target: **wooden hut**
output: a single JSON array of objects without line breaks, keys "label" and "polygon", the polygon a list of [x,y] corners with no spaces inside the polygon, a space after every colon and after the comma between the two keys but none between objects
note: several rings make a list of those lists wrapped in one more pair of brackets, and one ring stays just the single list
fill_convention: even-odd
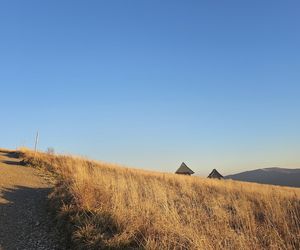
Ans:
[{"label": "wooden hut", "polygon": [[175,173],[178,174],[187,175],[191,175],[195,173],[183,162],[180,167],[179,167]]},{"label": "wooden hut", "polygon": [[209,174],[208,178],[223,179],[225,178],[215,169],[214,168],[210,174]]}]

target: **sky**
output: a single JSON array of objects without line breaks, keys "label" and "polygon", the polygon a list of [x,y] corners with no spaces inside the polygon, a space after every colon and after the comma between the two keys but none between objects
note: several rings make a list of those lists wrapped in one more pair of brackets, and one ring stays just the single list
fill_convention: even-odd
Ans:
[{"label": "sky", "polygon": [[44,150],[52,146],[56,152],[80,155],[95,159],[134,167],[173,173],[183,161],[199,175],[206,176],[215,167],[221,174],[230,174],[246,170],[267,167],[279,167],[300,168],[300,1],[175,1],[147,1],[141,0],[115,1],[57,1],[5,0],[0,2],[0,147],[13,148],[22,146],[33,147],[36,130],[40,132],[39,149]]}]

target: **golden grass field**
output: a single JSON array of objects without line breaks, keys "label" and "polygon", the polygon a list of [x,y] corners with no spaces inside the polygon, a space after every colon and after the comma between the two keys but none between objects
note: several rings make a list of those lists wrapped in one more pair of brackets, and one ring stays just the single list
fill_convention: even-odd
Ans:
[{"label": "golden grass field", "polygon": [[229,180],[214,180],[197,177],[183,176],[132,169],[69,156],[58,156],[41,153],[34,155],[33,151],[23,150],[23,156],[26,163],[36,167],[45,168],[53,173],[56,178],[55,188],[50,197],[51,204],[56,209],[58,221],[63,227],[73,243],[73,248],[84,249],[300,249],[300,189],[238,182]]}]

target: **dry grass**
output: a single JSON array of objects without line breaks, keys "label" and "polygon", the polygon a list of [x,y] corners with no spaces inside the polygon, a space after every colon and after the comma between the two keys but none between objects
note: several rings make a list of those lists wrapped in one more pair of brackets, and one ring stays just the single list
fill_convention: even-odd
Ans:
[{"label": "dry grass", "polygon": [[65,156],[56,156],[38,153],[34,159],[32,151],[25,151],[25,161],[32,165],[46,168],[57,175],[57,185],[51,196],[51,200],[58,212],[59,221],[63,224],[69,233],[74,246],[79,249],[229,249],[300,249],[300,189],[279,187],[230,181],[222,181],[137,170]]},{"label": "dry grass", "polygon": [[5,153],[15,152],[15,150],[6,149],[4,148],[0,148],[0,152]]}]

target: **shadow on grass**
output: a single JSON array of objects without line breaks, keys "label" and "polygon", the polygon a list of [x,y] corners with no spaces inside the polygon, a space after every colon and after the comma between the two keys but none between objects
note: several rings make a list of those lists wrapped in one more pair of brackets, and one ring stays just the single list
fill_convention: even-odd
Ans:
[{"label": "shadow on grass", "polygon": [[20,158],[21,154],[22,153],[15,151],[11,151],[13,152],[6,152],[5,155],[10,158],[15,158],[16,159]]},{"label": "shadow on grass", "polygon": [[24,165],[23,161],[16,161],[2,160],[4,161],[0,161],[3,163],[9,165],[24,166]]}]

